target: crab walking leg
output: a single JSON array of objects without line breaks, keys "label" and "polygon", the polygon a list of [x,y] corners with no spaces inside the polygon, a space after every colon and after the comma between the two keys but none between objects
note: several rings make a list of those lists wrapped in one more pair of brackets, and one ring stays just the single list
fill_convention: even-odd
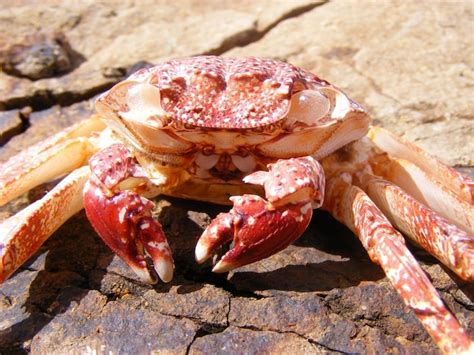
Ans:
[{"label": "crab walking leg", "polygon": [[48,149],[36,155],[16,157],[0,166],[0,205],[4,204],[42,183],[58,177],[79,167],[84,165],[91,153],[91,148],[87,140],[83,138],[78,138],[70,140]]},{"label": "crab walking leg", "polygon": [[413,256],[407,248],[401,234],[395,230],[377,207],[363,191],[340,178],[335,178],[328,183],[327,194],[324,206],[335,218],[349,227],[358,237],[372,260],[383,268],[388,278],[409,308],[410,307],[439,347],[444,353],[458,353],[474,351],[474,346],[464,330],[457,320],[446,307],[433,286]]},{"label": "crab walking leg", "polygon": [[430,174],[426,173],[414,164],[409,161],[402,159],[394,159],[387,156],[383,156],[383,161],[372,165],[375,175],[380,176],[405,190],[410,195],[429,207],[437,213],[467,232],[474,236],[474,205],[461,199],[460,197],[439,182]]},{"label": "crab walking leg", "polygon": [[100,120],[95,116],[90,119],[77,124],[59,133],[52,137],[38,143],[0,165],[0,206],[40,184],[68,173],[79,167],[84,165],[95,150],[88,137],[94,133],[103,129],[104,127]]},{"label": "crab walking leg", "polygon": [[392,156],[410,161],[427,173],[434,177],[442,184],[454,192],[460,198],[470,204],[474,204],[474,182],[456,171],[452,168],[445,165],[422,149],[414,144],[401,138],[390,132],[380,127],[371,127],[368,133],[369,139],[381,150],[388,153]]},{"label": "crab walking leg", "polygon": [[303,157],[294,159],[280,160],[273,164],[268,165],[269,172],[259,171],[244,177],[244,182],[263,185],[266,193],[266,199],[253,195],[247,195],[230,197],[235,206],[229,212],[218,215],[207,228],[199,240],[196,249],[196,259],[200,264],[210,257],[215,249],[224,243],[233,239],[234,245],[215,266],[213,272],[225,272],[233,269],[265,258],[285,248],[303,234],[311,219],[313,208],[321,207],[324,191],[324,174],[322,168],[317,161],[310,157]]},{"label": "crab walking leg", "polygon": [[149,182],[145,173],[127,148],[122,144],[118,143],[104,149],[93,156],[90,161],[92,175],[85,185],[83,199],[87,216],[95,230],[108,246],[127,263],[144,282],[151,283],[156,283],[156,279],[148,270],[146,260],[146,253],[151,257],[155,270],[160,278],[166,283],[172,280],[174,266],[170,249],[160,223],[153,219],[151,213],[154,204],[131,189],[145,193]]},{"label": "crab walking leg", "polygon": [[82,189],[90,174],[89,167],[83,167],[74,171],[65,178],[44,197],[8,219],[4,221],[0,224],[0,283],[4,281],[29,258],[33,255],[52,233],[58,229],[63,223],[83,207],[82,200]]},{"label": "crab walking leg", "polygon": [[426,207],[397,186],[368,174],[361,176],[363,189],[394,225],[411,239],[441,261],[462,278],[469,281],[474,281],[474,238],[455,226]]}]

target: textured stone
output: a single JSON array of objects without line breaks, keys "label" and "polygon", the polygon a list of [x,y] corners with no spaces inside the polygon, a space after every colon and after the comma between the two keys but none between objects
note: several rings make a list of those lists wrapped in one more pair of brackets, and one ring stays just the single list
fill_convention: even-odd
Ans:
[{"label": "textured stone", "polygon": [[308,341],[294,334],[283,334],[266,331],[255,331],[230,327],[221,333],[208,335],[195,340],[190,349],[190,354],[207,354],[211,353],[218,354],[281,354],[318,354],[326,349],[312,344]]},{"label": "textured stone", "polygon": [[194,337],[197,327],[194,323],[188,320],[162,316],[147,309],[138,309],[126,302],[107,302],[106,297],[95,291],[90,291],[82,300],[72,300],[66,313],[57,316],[34,337],[31,346],[32,354],[53,353],[82,353],[86,352],[105,353],[149,353],[153,352],[176,353],[184,354]]},{"label": "textured stone", "polygon": [[[429,338],[422,326],[412,312],[408,312],[398,295],[394,292],[392,287],[384,283],[376,285],[368,283],[361,286],[337,290],[332,290],[324,300],[330,311],[337,314],[347,321],[357,323],[353,325],[360,330],[363,326],[374,327],[374,325],[382,331],[387,339],[391,338],[392,342],[400,342],[397,346],[400,350],[404,347],[411,348],[415,351],[422,352],[422,350],[428,351],[429,347],[422,343],[430,342]],[[414,341],[414,343],[409,346],[410,341]],[[422,344],[421,348],[417,343]]]},{"label": "textured stone", "polygon": [[22,132],[24,127],[23,122],[20,116],[20,112],[17,110],[8,111],[0,112],[0,144],[4,144],[12,137]]},{"label": "textured stone", "polygon": [[[412,313],[407,310],[394,290],[384,284],[379,285],[364,281],[363,285],[352,287],[334,284],[329,292],[322,292],[331,279],[329,274],[318,275],[320,270],[313,268],[306,272],[301,266],[302,273],[298,276],[292,274],[288,279],[295,281],[295,288],[288,284],[287,291],[282,292],[281,288],[285,289],[285,281],[288,275],[283,272],[276,274],[281,277],[280,281],[260,278],[258,273],[253,274],[254,282],[249,283],[247,278],[234,280],[240,272],[236,272],[230,282],[238,282],[237,287],[242,288],[248,292],[254,290],[262,279],[264,284],[256,290],[265,289],[265,291],[253,291],[258,294],[273,295],[262,299],[232,298],[229,316],[229,323],[240,327],[285,332],[294,332],[330,349],[345,352],[379,353],[390,349],[400,351],[407,349],[415,353],[424,353],[430,349],[430,340],[421,325]],[[339,278],[345,278],[347,283],[360,270],[356,267],[341,267],[333,267]],[[299,288],[300,282],[309,284],[306,289]],[[280,291],[271,290],[276,286]],[[321,285],[317,288],[318,280]]]},{"label": "textured stone", "polygon": [[193,319],[206,324],[211,327],[222,326],[227,326],[227,315],[229,311],[230,294],[223,290],[214,286],[206,284],[185,283],[178,286],[171,286],[166,292],[158,293],[153,290],[146,293],[144,297],[152,309],[155,309],[161,313],[176,316],[182,316]]},{"label": "textured stone", "polygon": [[47,316],[33,310],[29,301],[29,291],[30,286],[38,276],[38,272],[32,271],[24,271],[15,273],[13,278],[7,281],[2,285],[0,295],[0,308],[2,316],[0,323],[0,350],[5,350],[17,347],[22,347],[24,342],[28,339],[31,339],[42,326],[48,320]]},{"label": "textured stone", "polygon": [[51,77],[62,74],[70,70],[73,66],[74,56],[69,44],[62,33],[43,33],[35,33],[23,39],[19,44],[11,46],[3,55],[2,69],[11,76],[23,77],[34,80]]}]

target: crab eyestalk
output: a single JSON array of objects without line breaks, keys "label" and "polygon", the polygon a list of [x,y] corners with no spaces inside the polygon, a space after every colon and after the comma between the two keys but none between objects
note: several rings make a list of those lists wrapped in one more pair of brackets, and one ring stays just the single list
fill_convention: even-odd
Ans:
[{"label": "crab eyestalk", "polygon": [[253,195],[247,195],[230,197],[235,206],[229,212],[218,215],[207,228],[199,240],[196,249],[196,261],[201,263],[208,259],[216,249],[223,244],[232,240],[235,244],[212,269],[216,272],[226,272],[238,267],[258,261],[274,254],[282,250],[301,236],[306,229],[312,217],[312,210],[321,206],[324,196],[324,173],[319,163],[311,157],[304,157],[295,159],[281,160],[268,166],[269,172],[259,171],[247,176],[243,182],[264,185],[266,199]]},{"label": "crab eyestalk", "polygon": [[97,153],[91,158],[90,163],[92,174],[84,189],[84,205],[88,218],[96,231],[108,246],[127,263],[144,282],[151,283],[156,283],[156,279],[148,270],[146,259],[147,254],[152,259],[154,268],[161,280],[167,282],[172,279],[174,267],[170,249],[160,224],[152,218],[151,212],[154,204],[130,189],[147,183],[146,175],[126,147],[121,144],[115,144]]}]

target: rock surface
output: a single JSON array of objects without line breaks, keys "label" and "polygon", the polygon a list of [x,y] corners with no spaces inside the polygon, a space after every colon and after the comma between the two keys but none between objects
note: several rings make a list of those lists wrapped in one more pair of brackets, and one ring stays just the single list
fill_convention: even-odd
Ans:
[{"label": "rock surface", "polygon": [[0,144],[4,144],[11,138],[20,133],[24,130],[24,126],[22,118],[19,110],[12,110],[0,112]]},{"label": "rock surface", "polygon": [[[474,108],[471,103],[474,80],[473,10],[470,2],[411,4],[338,1],[238,1],[190,0],[171,5],[169,1],[159,1],[153,6],[83,1],[60,6],[38,5],[28,1],[13,2],[0,13],[0,63],[8,50],[36,31],[64,34],[73,52],[72,67],[57,76],[33,80],[0,72],[0,161],[93,113],[93,96],[137,68],[173,57],[211,53],[232,56],[259,55],[282,59],[311,70],[335,84],[367,107],[379,123],[414,141],[450,164],[463,166],[463,171],[474,176]],[[293,245],[274,256],[225,275],[211,274],[211,264],[200,266],[194,262],[194,244],[211,219],[227,208],[202,203],[159,197],[155,213],[169,238],[177,268],[171,284],[145,285],[97,237],[82,212],[73,217],[50,238],[30,261],[0,287],[0,353],[226,353],[320,353],[324,352],[373,353],[398,352],[420,354],[438,351],[412,312],[408,311],[381,271],[369,258],[355,237],[323,211],[316,213],[306,233]],[[474,287],[459,280],[423,251],[412,249],[445,301],[473,337],[474,333]],[[8,217],[50,190],[52,183],[37,188],[0,209],[0,221]]]}]

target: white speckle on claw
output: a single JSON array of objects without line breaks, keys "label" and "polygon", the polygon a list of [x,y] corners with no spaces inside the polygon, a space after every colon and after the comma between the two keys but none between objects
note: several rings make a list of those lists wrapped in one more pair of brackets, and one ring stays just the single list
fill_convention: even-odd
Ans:
[{"label": "white speckle on claw", "polygon": [[125,213],[126,215],[127,210],[126,208],[122,208],[119,213],[118,218],[120,223],[123,223],[125,218]]},{"label": "white speckle on claw", "polygon": [[305,204],[305,205],[301,207],[300,211],[302,215],[305,215],[308,211],[308,210],[312,209],[312,207],[311,203],[309,203]]}]

